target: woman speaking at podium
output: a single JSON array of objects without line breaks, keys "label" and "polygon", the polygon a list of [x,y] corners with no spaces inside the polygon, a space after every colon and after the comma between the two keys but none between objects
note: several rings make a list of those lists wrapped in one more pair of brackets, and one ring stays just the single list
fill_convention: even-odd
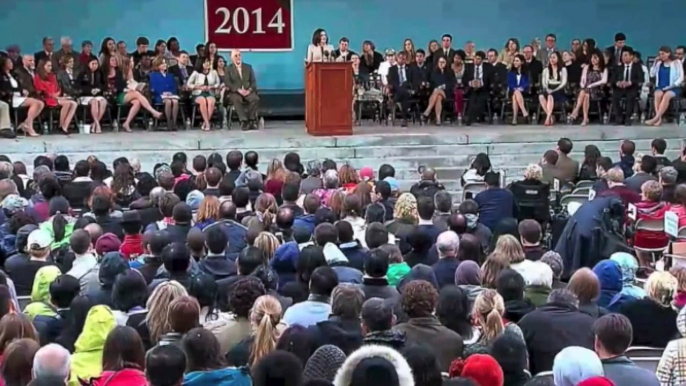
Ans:
[{"label": "woman speaking at podium", "polygon": [[328,37],[326,31],[323,29],[316,29],[312,38],[312,43],[308,47],[306,63],[317,62],[323,62],[334,61],[333,53],[334,51],[334,47],[328,43]]}]

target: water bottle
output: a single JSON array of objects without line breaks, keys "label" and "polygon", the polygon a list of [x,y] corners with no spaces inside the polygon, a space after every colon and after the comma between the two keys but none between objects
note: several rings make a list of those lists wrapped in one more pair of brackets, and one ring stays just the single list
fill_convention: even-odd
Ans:
[{"label": "water bottle", "polygon": [[638,118],[636,113],[635,113],[631,115],[630,119],[632,123],[635,123],[636,122]]},{"label": "water bottle", "polygon": [[119,124],[117,120],[115,120],[112,125],[113,129],[113,131],[117,132],[119,129]]},{"label": "water bottle", "polygon": [[679,117],[679,121],[678,126],[686,126],[686,114],[682,112]]},{"label": "water bottle", "polygon": [[80,134],[84,134],[85,132],[85,126],[83,122],[79,122],[78,125],[78,129]]},{"label": "water bottle", "polygon": [[223,129],[228,128],[228,120],[225,114],[222,121],[222,127]]},{"label": "water bottle", "polygon": [[533,113],[532,116],[531,121],[532,125],[534,125],[538,124],[538,118],[537,113]]},{"label": "water bottle", "polygon": [[609,124],[609,117],[607,113],[604,113],[603,116],[603,124],[605,125]]},{"label": "water bottle", "polygon": [[643,113],[641,115],[641,124],[645,124],[646,120],[646,115],[647,114]]},{"label": "water bottle", "polygon": [[44,122],[43,125],[43,133],[44,135],[48,135],[49,133],[49,126],[47,122]]},{"label": "water bottle", "polygon": [[190,118],[186,118],[185,123],[185,127],[187,130],[191,128],[191,120]]},{"label": "water bottle", "polygon": [[567,115],[567,125],[571,125],[573,124],[573,120],[571,116],[572,115]]},{"label": "water bottle", "polygon": [[264,129],[265,121],[264,123],[264,118],[262,117],[260,117],[258,124],[258,128],[259,130],[263,130]]},{"label": "water bottle", "polygon": [[148,130],[152,130],[154,126],[154,119],[150,118],[148,122]]},{"label": "water bottle", "polygon": [[457,118],[457,122],[458,126],[462,126],[463,122],[462,114],[458,114]]}]

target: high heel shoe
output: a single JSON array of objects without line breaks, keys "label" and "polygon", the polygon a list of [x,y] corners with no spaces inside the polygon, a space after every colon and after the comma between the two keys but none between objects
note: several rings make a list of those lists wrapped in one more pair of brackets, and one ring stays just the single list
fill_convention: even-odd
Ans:
[{"label": "high heel shoe", "polygon": [[31,129],[28,128],[24,122],[17,127],[17,133],[20,129],[24,134],[24,137],[36,137],[41,136]]}]

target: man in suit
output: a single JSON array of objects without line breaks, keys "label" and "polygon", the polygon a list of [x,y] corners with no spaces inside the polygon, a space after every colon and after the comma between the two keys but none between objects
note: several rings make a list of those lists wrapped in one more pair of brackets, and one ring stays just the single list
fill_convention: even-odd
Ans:
[{"label": "man in suit", "polygon": [[490,81],[492,77],[490,66],[485,62],[486,56],[483,51],[478,51],[474,57],[474,64],[465,66],[463,78],[463,83],[466,88],[466,97],[468,98],[467,111],[465,122],[468,126],[484,113],[485,106],[490,95]]},{"label": "man in suit", "polygon": [[[543,71],[543,64],[533,56],[533,48],[530,44],[523,47],[523,54],[525,58],[525,67],[527,72],[529,76],[530,84],[533,85],[540,83],[542,71]],[[532,92],[536,92],[535,91],[532,87]]]},{"label": "man in suit", "polygon": [[395,103],[400,104],[401,114],[401,127],[407,127],[407,116],[410,106],[410,98],[415,92],[415,86],[419,86],[419,82],[414,79],[415,74],[406,63],[406,53],[401,51],[396,55],[396,65],[389,68],[388,78],[388,90]]},{"label": "man in suit", "polygon": [[137,38],[136,43],[136,50],[130,55],[134,60],[134,66],[139,64],[143,57],[144,56],[148,56],[149,41],[148,38],[142,36]]},{"label": "man in suit", "polygon": [[557,147],[558,159],[555,165],[559,172],[559,179],[567,181],[575,181],[578,175],[579,169],[579,162],[569,157],[569,155],[573,148],[573,142],[568,138],[561,138],[558,142]]},{"label": "man in suit", "polygon": [[49,37],[44,37],[42,41],[43,46],[43,50],[38,52],[34,54],[35,62],[39,62],[46,59],[51,60],[53,59],[54,44],[54,40]]},{"label": "man in suit", "polygon": [[551,53],[557,50],[556,45],[556,41],[557,39],[555,34],[549,33],[551,34],[546,35],[545,42],[545,48],[543,49],[539,48],[536,54],[536,59],[541,62],[543,66],[547,66],[548,64],[549,57]]},{"label": "man in suit", "polygon": [[15,72],[17,80],[21,88],[28,91],[30,97],[37,97],[36,91],[34,85],[34,77],[35,73],[36,63],[34,56],[29,54],[22,57],[22,65],[15,68]]},{"label": "man in suit", "polygon": [[436,67],[438,63],[438,59],[441,57],[445,57],[449,67],[452,62],[456,52],[451,46],[452,42],[452,36],[449,34],[444,34],[442,37],[442,45],[440,49],[436,51],[433,55],[434,67]]},{"label": "man in suit", "polygon": [[412,73],[412,78],[415,83],[415,90],[419,99],[421,100],[422,104],[427,103],[430,96],[430,91],[429,77],[431,70],[431,66],[426,61],[425,51],[422,49],[417,49],[415,57],[415,62],[409,66]]},{"label": "man in suit", "polygon": [[[634,53],[631,47],[626,46],[622,48],[622,65],[616,67],[612,77],[611,84],[613,88],[612,103],[612,108],[615,113],[615,123],[620,124],[623,120],[625,125],[631,125],[631,121],[630,117],[633,112],[634,105],[644,78],[644,74],[640,65],[633,63]],[[620,106],[620,99],[625,98],[624,111]]]},{"label": "man in suit", "polygon": [[243,130],[257,130],[257,112],[259,100],[257,93],[257,86],[254,72],[251,66],[242,62],[241,52],[238,50],[232,50],[231,55],[233,65],[228,67],[225,74],[225,85],[229,94],[229,99],[233,105],[239,118]]},{"label": "man in suit", "polygon": [[491,77],[490,81],[492,85],[506,86],[507,82],[507,66],[503,63],[498,61],[498,52],[496,49],[490,48],[487,54],[487,61],[491,68],[491,72],[490,70]]},{"label": "man in suit", "polygon": [[200,58],[204,56],[205,49],[205,45],[203,44],[200,44],[196,45],[196,54],[190,56],[190,62],[192,66],[196,66],[197,64],[198,58]]},{"label": "man in suit", "polygon": [[173,75],[176,79],[180,87],[184,87],[186,84],[188,79],[194,71],[193,67],[190,64],[189,54],[185,51],[181,51],[179,57],[177,64],[170,67],[168,72]]},{"label": "man in suit", "polygon": [[356,55],[356,53],[349,50],[349,41],[347,37],[342,37],[339,41],[339,46],[334,52],[334,56],[337,62],[344,62],[351,61],[352,55]]},{"label": "man in suit", "polygon": [[80,70],[81,63],[79,59],[79,53],[73,50],[73,40],[69,37],[61,37],[60,42],[61,47],[53,56],[53,68],[58,68],[61,58],[67,55],[71,56],[74,60],[74,74],[78,73]]},{"label": "man in suit", "polygon": [[614,38],[615,44],[607,48],[606,50],[610,55],[610,59],[607,65],[608,68],[619,66],[623,64],[623,49],[626,44],[626,36],[623,32],[618,32]]}]

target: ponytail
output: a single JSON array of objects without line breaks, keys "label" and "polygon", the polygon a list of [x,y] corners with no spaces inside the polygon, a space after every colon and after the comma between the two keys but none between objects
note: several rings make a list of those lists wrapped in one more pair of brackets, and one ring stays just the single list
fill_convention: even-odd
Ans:
[{"label": "ponytail", "polygon": [[504,330],[502,314],[504,313],[504,299],[494,289],[486,289],[477,296],[473,308],[473,314],[474,318],[481,327],[482,333],[480,340],[484,343],[489,343],[500,335]]},{"label": "ponytail", "polygon": [[65,237],[67,221],[63,215],[59,212],[53,217],[52,224],[53,226],[54,242],[61,242]]},{"label": "ponytail", "polygon": [[266,355],[275,349],[279,336],[278,325],[281,319],[282,309],[280,303],[275,297],[268,295],[263,295],[256,300],[250,315],[251,323],[254,329],[254,340],[252,347],[250,358],[250,364],[253,365]]},{"label": "ponytail", "polygon": [[484,337],[485,342],[489,342],[495,339],[502,333],[504,329],[502,316],[496,308],[492,308],[490,312],[486,315],[485,322],[483,327],[483,331]]},{"label": "ponytail", "polygon": [[196,176],[195,180],[195,184],[198,190],[203,191],[207,188],[207,182],[205,174],[205,172],[201,172]]}]

